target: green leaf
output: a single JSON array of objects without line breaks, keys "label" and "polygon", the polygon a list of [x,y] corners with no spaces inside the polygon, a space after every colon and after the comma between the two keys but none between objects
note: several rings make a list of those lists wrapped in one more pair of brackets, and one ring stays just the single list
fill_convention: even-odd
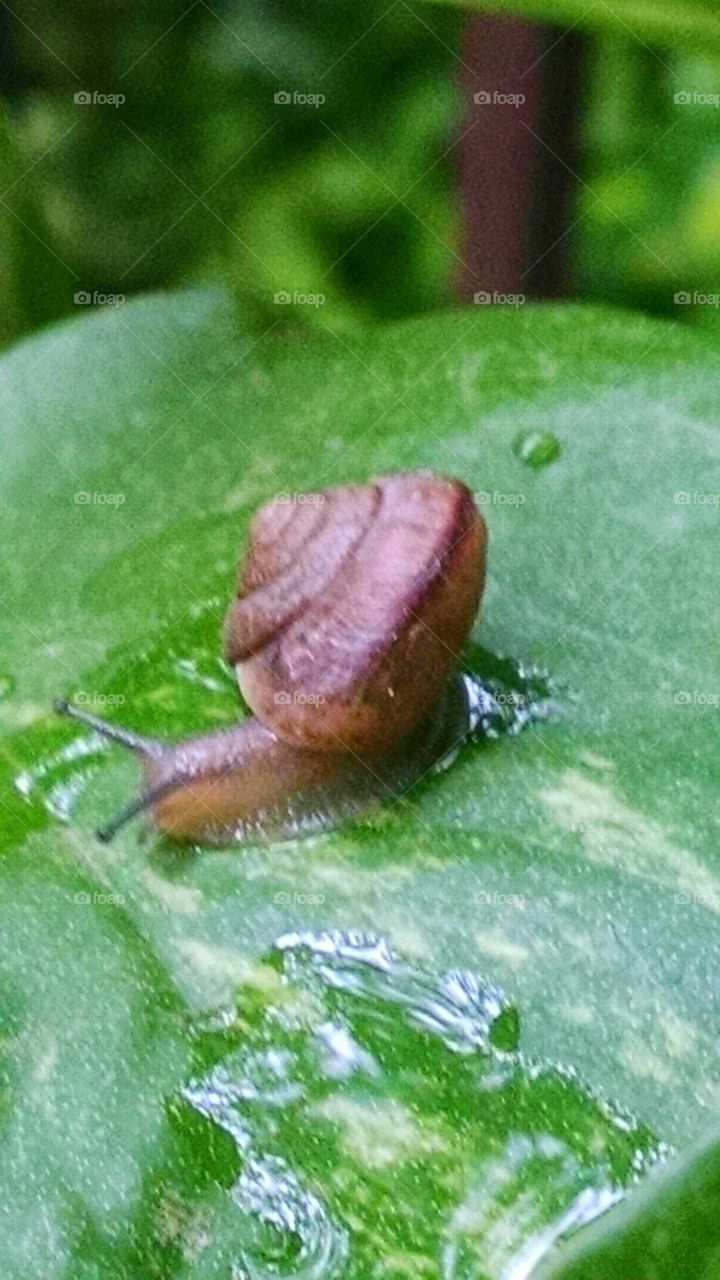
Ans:
[{"label": "green leaf", "polygon": [[[443,1037],[376,1049],[365,1014],[331,1005],[326,983],[299,979],[308,1045],[333,1016],[382,1067],[377,1104],[403,1134],[416,1114],[426,1197],[411,1207],[411,1169],[396,1200],[434,1225],[413,1260],[398,1217],[377,1218],[377,1195],[393,1196],[394,1174],[364,1176],[356,1155],[376,1132],[351,1087],[317,1074],[309,1092],[340,1135],[316,1155],[311,1112],[297,1113],[302,1149],[292,1140],[293,1110],[274,1129],[265,1113],[247,1119],[263,1158],[283,1159],[347,1238],[359,1280],[368,1258],[396,1258],[396,1274],[436,1275],[439,1233],[454,1259],[507,1259],[585,1185],[599,1194],[618,1192],[658,1150],[647,1130],[626,1122],[643,1161],[634,1171],[618,1146],[622,1123],[591,1101],[600,1090],[664,1140],[687,1144],[713,1115],[718,1000],[714,969],[720,889],[716,864],[719,615],[714,594],[719,374],[713,347],[679,327],[592,308],[481,306],[347,340],[326,316],[312,342],[278,326],[261,338],[245,333],[222,295],[195,291],[105,309],[31,339],[3,358],[0,591],[3,598],[0,899],[5,916],[3,1046],[7,1059],[0,1151],[11,1244],[3,1247],[4,1275],[100,1279],[111,1264],[127,1277],[229,1275],[232,1242],[253,1234],[252,1212],[229,1190],[256,1168],[215,1114],[189,1107],[182,1091],[218,1063],[231,1076],[250,1025],[259,1052],[305,1062],[306,1041],[291,1043],[265,958],[285,930],[359,929],[382,935],[433,983],[455,966],[499,982],[519,1012],[521,1053],[462,1072]],[[229,849],[175,848],[129,827],[106,849],[92,832],[138,785],[135,762],[50,713],[53,696],[71,696],[138,729],[176,737],[241,715],[234,684],[220,659],[219,630],[251,511],[268,496],[421,465],[461,474],[476,492],[490,526],[489,585],[468,657],[483,666],[488,652],[548,670],[560,712],[516,737],[467,748],[452,768],[379,817],[303,843]],[[571,1095],[536,1082],[558,1062],[580,1073]],[[201,1030],[210,1011],[238,1007],[227,1040]],[[437,1080],[449,1082],[441,1134],[433,1130]],[[34,1194],[44,1203],[43,1227],[23,1222]],[[452,1177],[445,1148],[451,1132],[461,1136]],[[395,988],[383,992],[378,1018],[398,1002]]]},{"label": "green leaf", "polygon": [[716,1280],[720,1273],[720,1238],[717,1209],[720,1192],[720,1145],[716,1132],[683,1159],[674,1161],[664,1171],[653,1176],[620,1206],[601,1218],[564,1250],[551,1265],[541,1271],[538,1280],[612,1280],[675,1280],[679,1276],[692,1276],[699,1280]]},{"label": "green leaf", "polygon": [[587,5],[581,0],[475,0],[439,0],[445,4],[460,4],[465,7],[492,13],[527,17],[533,20],[552,23],[579,30],[607,30],[641,41],[672,44],[678,41],[696,45],[701,43],[715,46],[720,30],[720,16],[711,0],[600,0],[597,4]]}]

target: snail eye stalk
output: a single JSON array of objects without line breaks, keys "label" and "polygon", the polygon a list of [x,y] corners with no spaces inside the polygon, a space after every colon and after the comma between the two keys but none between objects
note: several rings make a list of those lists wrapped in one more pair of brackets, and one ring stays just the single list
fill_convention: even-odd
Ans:
[{"label": "snail eye stalk", "polygon": [[114,724],[81,709],[66,699],[56,699],[53,703],[53,709],[57,713],[79,721],[103,736],[120,744],[137,753],[147,757],[160,757],[163,751],[163,745],[158,740],[142,736],[122,726]]},{"label": "snail eye stalk", "polygon": [[176,789],[179,784],[175,781],[161,783],[148,788],[121,808],[115,816],[96,830],[96,836],[103,843],[109,843],[120,829],[128,823],[132,818],[150,808],[165,795]]},{"label": "snail eye stalk", "polygon": [[[58,713],[80,722],[111,741],[116,742],[147,759],[160,759],[164,750],[163,744],[157,740],[140,735],[124,727],[104,720],[79,708],[66,699],[56,699],[52,708]],[[176,787],[178,783],[164,782],[148,788],[128,803],[109,821],[96,830],[97,838],[107,844],[126,823],[139,813],[151,807],[156,801]]]}]

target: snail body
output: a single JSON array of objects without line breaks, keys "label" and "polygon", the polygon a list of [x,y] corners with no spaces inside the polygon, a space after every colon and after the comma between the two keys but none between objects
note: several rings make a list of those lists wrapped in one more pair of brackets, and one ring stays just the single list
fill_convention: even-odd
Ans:
[{"label": "snail body", "polygon": [[274,500],[261,507],[251,521],[248,551],[225,623],[225,653],[253,715],[233,727],[171,743],[141,737],[88,715],[64,701],[57,708],[130,747],[142,760],[147,788],[98,834],[107,840],[133,814],[149,808],[157,827],[175,837],[221,841],[281,837],[304,830],[322,829],[382,798],[394,798],[449,752],[462,736],[467,716],[467,690],[457,670],[459,653],[476,615],[484,580],[486,530],[467,487],[457,480],[422,471],[387,476],[363,485],[338,487],[305,497],[304,503]]}]

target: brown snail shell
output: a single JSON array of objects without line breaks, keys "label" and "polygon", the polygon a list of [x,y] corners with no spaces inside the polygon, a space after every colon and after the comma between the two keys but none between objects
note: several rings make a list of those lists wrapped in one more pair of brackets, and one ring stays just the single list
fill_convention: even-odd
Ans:
[{"label": "brown snail shell", "polygon": [[458,480],[422,471],[385,476],[364,485],[336,487],[292,501],[273,500],[258,510],[251,523],[248,551],[225,625],[225,655],[235,667],[240,688],[254,715],[232,728],[170,744],[140,737],[91,717],[66,702],[57,707],[133,748],[143,759],[147,790],[100,833],[107,839],[134,813],[150,807],[156,824],[172,836],[220,840],[279,836],[324,827],[380,798],[397,795],[446,754],[462,734],[464,694],[456,675],[459,654],[477,612],[484,579],[486,530],[468,489]]}]

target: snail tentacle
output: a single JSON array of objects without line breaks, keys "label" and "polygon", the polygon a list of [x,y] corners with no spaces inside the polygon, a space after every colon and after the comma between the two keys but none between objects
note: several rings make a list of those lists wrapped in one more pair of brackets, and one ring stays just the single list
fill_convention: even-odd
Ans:
[{"label": "snail tentacle", "polygon": [[125,746],[141,756],[158,757],[165,751],[165,745],[159,740],[143,736],[123,726],[105,720],[80,708],[67,699],[56,699],[53,703],[53,708],[58,714],[65,715],[82,723],[101,735]]}]

